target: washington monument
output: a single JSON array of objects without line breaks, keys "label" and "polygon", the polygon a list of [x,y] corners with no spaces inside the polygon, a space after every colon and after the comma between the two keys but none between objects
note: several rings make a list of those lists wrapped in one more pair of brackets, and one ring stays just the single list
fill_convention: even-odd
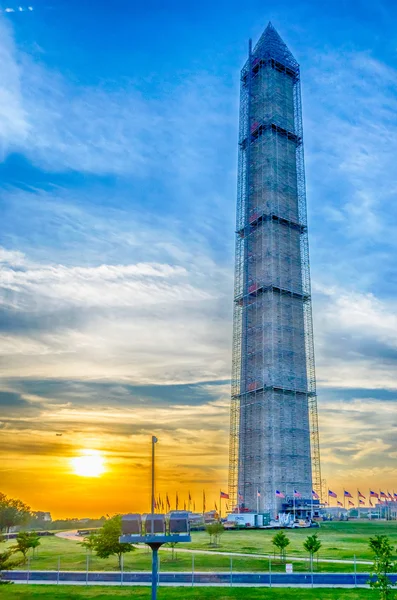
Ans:
[{"label": "washington monument", "polygon": [[320,494],[321,482],[317,406],[313,342],[301,103],[299,65],[270,22],[255,47],[249,44],[248,58],[241,72],[240,118],[235,280],[229,493],[234,506],[239,509],[276,513],[294,496],[309,504],[314,492]]}]

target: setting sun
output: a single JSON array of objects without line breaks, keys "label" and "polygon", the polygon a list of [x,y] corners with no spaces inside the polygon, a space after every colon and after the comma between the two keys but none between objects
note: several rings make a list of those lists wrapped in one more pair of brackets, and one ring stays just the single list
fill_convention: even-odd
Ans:
[{"label": "setting sun", "polygon": [[75,457],[70,460],[75,475],[86,477],[98,477],[102,475],[105,471],[105,462],[103,457],[99,451],[95,450],[87,450],[82,453],[82,455]]}]

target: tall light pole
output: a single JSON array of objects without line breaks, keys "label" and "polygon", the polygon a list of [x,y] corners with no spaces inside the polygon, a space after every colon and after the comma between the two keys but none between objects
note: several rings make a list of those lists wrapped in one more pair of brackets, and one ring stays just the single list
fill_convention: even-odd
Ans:
[{"label": "tall light pole", "polygon": [[[154,535],[154,523],[155,501],[155,445],[158,441],[157,436],[152,436],[152,448],[151,483],[151,516],[152,514],[151,523],[151,534]],[[156,600],[157,596],[158,570],[158,551],[161,545],[161,544],[152,543],[151,545],[152,553],[152,591],[151,596],[152,600]]]},{"label": "tall light pole", "polygon": [[188,516],[185,517],[185,522],[182,527],[177,523],[173,524],[172,518],[167,526],[164,515],[157,515],[159,533],[155,534],[154,530],[155,494],[155,445],[158,441],[157,437],[152,436],[152,445],[151,482],[152,486],[151,493],[151,515],[150,517],[151,525],[149,529],[147,522],[149,518],[149,514],[146,515],[146,523],[142,531],[141,515],[132,514],[126,515],[122,518],[122,534],[119,538],[120,543],[128,543],[132,544],[143,543],[148,545],[152,551],[152,581],[151,600],[157,600],[158,566],[158,551],[161,546],[166,543],[187,542],[191,541]]},{"label": "tall light pole", "polygon": [[155,445],[158,441],[157,437],[152,436],[152,454],[151,477],[151,512],[152,516],[151,523],[151,533],[154,533],[153,527],[154,522],[155,502]]}]

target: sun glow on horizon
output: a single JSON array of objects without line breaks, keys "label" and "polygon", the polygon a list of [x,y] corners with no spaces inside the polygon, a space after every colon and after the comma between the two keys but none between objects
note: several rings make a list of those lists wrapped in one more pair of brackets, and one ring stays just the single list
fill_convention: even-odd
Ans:
[{"label": "sun glow on horizon", "polygon": [[106,468],[105,461],[100,451],[96,450],[84,450],[81,455],[70,459],[71,466],[75,475],[85,477],[99,477],[106,472]]}]

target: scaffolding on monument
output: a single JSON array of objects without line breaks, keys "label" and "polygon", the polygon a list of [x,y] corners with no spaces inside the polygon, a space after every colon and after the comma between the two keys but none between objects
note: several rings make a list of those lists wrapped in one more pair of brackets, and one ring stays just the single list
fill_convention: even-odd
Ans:
[{"label": "scaffolding on monument", "polygon": [[[258,461],[266,428],[268,440],[276,447],[280,440],[269,439],[276,426],[283,432],[283,423],[262,422],[261,415],[266,414],[267,421],[278,418],[261,409],[267,394],[279,394],[280,398],[295,398],[290,404],[292,412],[295,404],[306,402],[308,414],[313,489],[321,498],[321,474],[311,301],[309,251],[308,241],[299,65],[270,23],[252,52],[250,42],[249,57],[241,72],[238,182],[233,340],[232,386],[229,458],[229,492],[232,506],[240,505],[239,475],[245,463]],[[299,432],[288,419],[285,429],[293,447],[299,441]],[[252,469],[247,487],[256,485],[258,474]],[[266,458],[271,468],[276,455],[268,451]],[[239,439],[244,439],[244,456],[239,445]]]}]

